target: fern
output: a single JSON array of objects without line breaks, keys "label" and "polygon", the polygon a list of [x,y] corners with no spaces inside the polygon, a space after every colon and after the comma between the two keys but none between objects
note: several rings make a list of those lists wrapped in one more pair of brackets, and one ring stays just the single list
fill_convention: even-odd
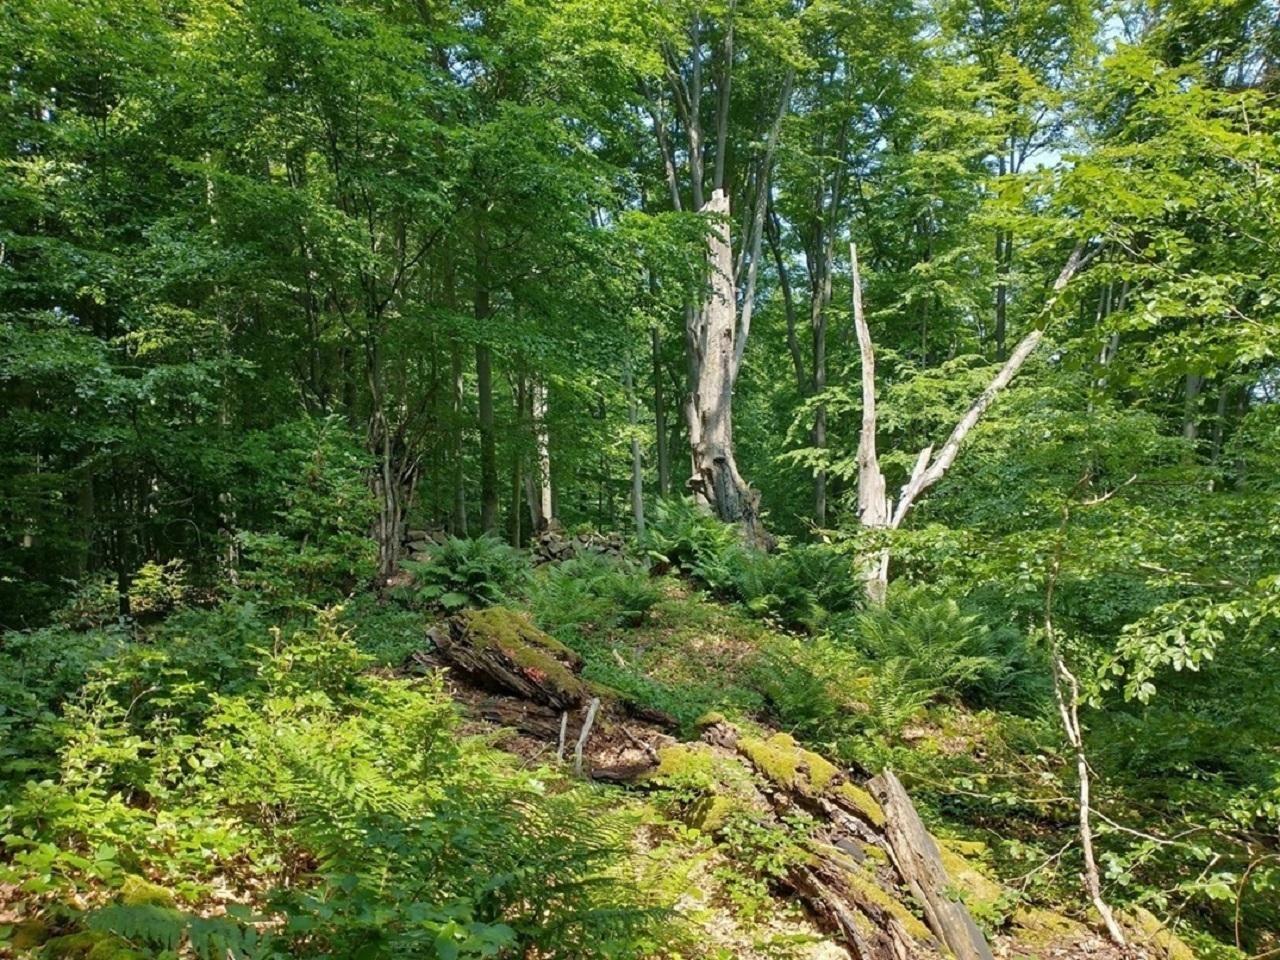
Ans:
[{"label": "fern", "polygon": [[405,560],[401,565],[415,576],[413,596],[417,603],[453,611],[467,607],[482,607],[500,604],[522,595],[530,577],[529,561],[524,554],[491,536],[487,535],[474,539],[451,538],[443,544],[432,549],[428,562]]},{"label": "fern", "polygon": [[116,904],[97,909],[86,916],[85,925],[90,930],[114,935],[132,943],[140,943],[156,949],[176,953],[183,945],[201,960],[247,960],[254,955],[259,940],[255,927],[243,916],[202,917],[178,909],[151,905],[124,905]]}]

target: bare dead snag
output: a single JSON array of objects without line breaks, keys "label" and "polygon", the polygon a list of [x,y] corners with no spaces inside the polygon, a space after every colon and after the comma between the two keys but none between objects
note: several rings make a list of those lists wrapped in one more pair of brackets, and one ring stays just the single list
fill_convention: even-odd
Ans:
[{"label": "bare dead snag", "polygon": [[[876,450],[875,365],[873,346],[863,310],[860,275],[856,245],[850,244],[854,321],[861,357],[863,412],[857,457],[859,522],[864,528],[890,530],[898,528],[921,495],[940,480],[953,464],[964,441],[1003,389],[1010,383],[1043,339],[1042,321],[1052,309],[1071,280],[1092,257],[1082,242],[1074,248],[1060,272],[1031,330],[1023,337],[987,386],[961,417],[937,453],[930,444],[920,452],[906,484],[902,487],[896,504],[888,497]],[[883,604],[887,589],[889,549],[882,545],[862,562],[862,574],[868,599],[875,604]]]},{"label": "bare dead snag", "polygon": [[767,546],[770,539],[759,517],[759,493],[749,487],[738,471],[733,446],[732,401],[735,378],[736,300],[729,220],[729,197],[718,189],[701,211],[715,220],[707,232],[707,255],[710,289],[701,310],[689,310],[687,338],[691,354],[693,381],[688,403],[688,418],[693,471],[688,484],[698,500],[726,522],[741,524],[750,542]]},{"label": "bare dead snag", "polygon": [[590,735],[601,702],[598,697],[593,697],[588,707],[586,717],[574,750],[574,770],[576,775],[581,776],[583,771],[583,752]]}]

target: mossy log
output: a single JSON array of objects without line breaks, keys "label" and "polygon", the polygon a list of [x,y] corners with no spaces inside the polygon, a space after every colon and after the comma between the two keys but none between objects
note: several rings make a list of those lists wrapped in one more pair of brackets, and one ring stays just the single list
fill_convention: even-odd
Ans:
[{"label": "mossy log", "polygon": [[930,928],[959,960],[994,960],[989,945],[964,904],[948,895],[950,881],[938,845],[924,826],[902,784],[891,771],[886,770],[870,782],[871,790],[885,814],[885,836],[891,856],[900,876],[921,906]]},{"label": "mossy log", "polygon": [[508,693],[561,710],[577,707],[602,692],[579,676],[581,661],[577,654],[532,624],[525,614],[501,606],[480,610],[468,610],[451,619],[444,627],[433,630],[429,635],[444,659],[475,684]]}]

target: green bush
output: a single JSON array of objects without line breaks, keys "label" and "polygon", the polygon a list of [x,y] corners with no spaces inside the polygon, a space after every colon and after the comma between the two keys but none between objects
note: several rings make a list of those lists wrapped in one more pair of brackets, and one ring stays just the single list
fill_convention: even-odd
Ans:
[{"label": "green bush", "polygon": [[[640,889],[625,842],[635,824],[590,788],[561,782],[547,770],[525,771],[482,741],[459,736],[457,713],[438,676],[415,681],[381,678],[330,610],[302,629],[255,632],[221,646],[228,663],[217,666],[213,644],[245,611],[231,610],[165,625],[165,643],[135,642],[99,656],[97,650],[75,657],[90,676],[81,693],[68,693],[61,712],[51,702],[35,721],[55,743],[54,776],[22,783],[0,808],[0,880],[41,901],[59,947],[131,944],[133,950],[201,956],[384,957],[445,956],[639,957],[654,952],[671,935],[668,913]],[[207,898],[215,882],[257,892],[253,903],[214,923],[185,908]],[[42,664],[41,653],[24,644],[14,655]],[[69,678],[39,693],[55,697],[74,681]],[[257,915],[277,918],[256,932],[250,922]],[[86,900],[110,905],[85,912],[77,905]],[[143,876],[156,896],[137,897]]]},{"label": "green bush", "polygon": [[753,678],[782,726],[801,738],[814,743],[830,743],[859,732],[869,724],[872,676],[862,656],[848,645],[823,636],[812,639],[779,638],[768,645],[753,668]]},{"label": "green bush", "polygon": [[473,539],[451,538],[441,545],[432,548],[428,562],[405,560],[401,565],[416,577],[410,593],[417,604],[454,611],[467,607],[482,607],[500,604],[523,596],[530,578],[530,565],[527,555],[492,536],[486,535]]},{"label": "green bush", "polygon": [[371,581],[376,569],[376,548],[368,534],[376,509],[367,479],[368,457],[341,419],[292,422],[251,438],[244,456],[252,477],[247,486],[256,514],[268,513],[275,518],[261,529],[243,531],[238,537],[244,563],[238,579],[243,589],[281,611],[298,611],[339,602],[359,585]]},{"label": "green bush", "polygon": [[741,537],[735,528],[722,522],[688,498],[681,499],[669,498],[658,501],[646,529],[643,547],[654,566],[661,570],[671,569],[698,580],[714,591],[721,592],[733,587],[733,562],[741,545]]}]

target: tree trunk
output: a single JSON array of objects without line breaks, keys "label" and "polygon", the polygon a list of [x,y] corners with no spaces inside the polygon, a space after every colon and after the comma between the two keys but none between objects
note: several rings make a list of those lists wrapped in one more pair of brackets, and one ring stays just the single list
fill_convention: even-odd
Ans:
[{"label": "tree trunk", "polygon": [[549,436],[547,424],[548,400],[547,388],[543,379],[535,377],[532,381],[530,391],[531,417],[535,435],[536,461],[539,512],[537,533],[548,526],[553,518],[551,463],[549,448]]},{"label": "tree trunk", "polygon": [[658,489],[661,496],[669,496],[671,492],[671,461],[668,434],[665,392],[663,384],[661,357],[661,333],[656,325],[651,328],[656,451],[657,457]]},{"label": "tree trunk", "polygon": [[[496,456],[496,442],[491,357],[490,349],[486,345],[476,344],[476,355],[479,425],[481,448],[481,528],[484,533],[492,534],[497,532],[498,498],[498,482]],[[477,313],[481,302],[477,296]]]},{"label": "tree trunk", "polygon": [[[817,401],[814,415],[813,444],[816,450],[825,450],[827,445],[827,410],[822,398],[826,386],[827,370],[826,349],[827,309],[831,296],[832,276],[831,251],[829,242],[824,247],[820,256],[818,281],[813,292],[811,311],[811,323],[813,342],[813,376],[812,389]],[[814,473],[814,523],[820,527],[825,527],[827,520],[827,471],[820,467]]]},{"label": "tree trunk", "polygon": [[759,494],[750,488],[739,473],[734,456],[732,426],[732,402],[735,374],[736,300],[733,282],[734,271],[728,219],[730,202],[724,192],[717,190],[701,212],[716,219],[707,234],[707,256],[710,290],[701,310],[689,311],[690,326],[688,333],[693,383],[688,408],[692,470],[689,485],[695,495],[723,521],[742,525],[749,541],[764,545],[769,539],[759,519]]},{"label": "tree trunk", "polygon": [[452,449],[452,480],[451,527],[454,536],[467,537],[467,521],[463,427],[464,382],[461,348],[455,340],[451,346],[451,396],[450,400]]},{"label": "tree trunk", "polygon": [[1204,376],[1194,373],[1188,373],[1185,378],[1183,391],[1184,403],[1182,434],[1187,441],[1194,443],[1198,437],[1199,427],[1198,423],[1199,399],[1204,381]]},{"label": "tree trunk", "polygon": [[[875,364],[873,347],[863,308],[860,275],[856,244],[850,244],[853,313],[860,355],[862,402],[862,417],[857,454],[858,481],[857,506],[859,521],[864,528],[874,530],[887,527],[891,508],[886,497],[885,481],[879,465],[876,443],[877,420],[875,386]],[[888,548],[880,548],[864,556],[861,571],[868,600],[875,605],[883,604],[887,590]]]},{"label": "tree trunk", "polygon": [[637,536],[643,538],[645,531],[644,496],[643,485],[643,461],[639,439],[639,425],[638,406],[634,386],[631,361],[628,355],[624,360],[624,385],[627,396],[629,425],[631,432],[630,443],[632,488],[631,495],[633,517]]}]

